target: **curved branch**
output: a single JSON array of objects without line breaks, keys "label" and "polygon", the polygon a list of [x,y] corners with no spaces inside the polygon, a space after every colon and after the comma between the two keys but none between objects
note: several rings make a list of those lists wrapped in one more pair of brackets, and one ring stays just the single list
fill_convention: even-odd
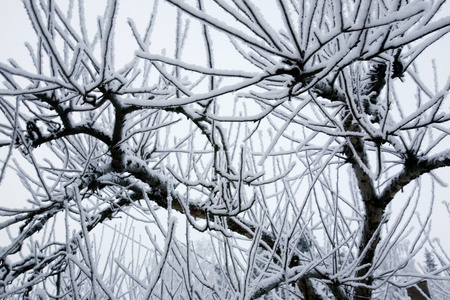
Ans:
[{"label": "curved branch", "polygon": [[384,189],[379,198],[382,203],[386,206],[394,197],[394,196],[408,184],[422,175],[430,172],[436,169],[450,166],[450,151],[448,150],[444,152],[433,156],[429,158],[423,157],[418,157],[415,165],[406,165],[400,173],[394,178],[390,182],[386,188]]}]

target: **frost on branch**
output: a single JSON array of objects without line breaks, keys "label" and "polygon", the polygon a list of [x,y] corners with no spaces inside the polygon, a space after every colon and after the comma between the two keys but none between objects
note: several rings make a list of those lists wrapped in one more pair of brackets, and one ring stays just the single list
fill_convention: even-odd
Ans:
[{"label": "frost on branch", "polygon": [[[2,168],[0,178],[4,183],[14,172],[28,195],[1,204],[0,298],[119,299],[335,299],[406,298],[408,288],[426,280],[433,298],[448,296],[448,253],[438,240],[432,238],[433,212],[446,185],[444,178],[450,163],[448,97],[450,81],[441,82],[438,62],[434,70],[424,63],[429,49],[448,44],[449,17],[439,17],[445,1],[266,1],[149,1],[137,10],[131,1],[96,3],[23,0],[29,25],[36,35],[35,45],[27,44],[29,63],[1,58],[0,73],[3,80],[0,92]],[[424,249],[433,249],[434,268],[419,268]],[[436,76],[430,84],[427,79],[432,72]]]}]

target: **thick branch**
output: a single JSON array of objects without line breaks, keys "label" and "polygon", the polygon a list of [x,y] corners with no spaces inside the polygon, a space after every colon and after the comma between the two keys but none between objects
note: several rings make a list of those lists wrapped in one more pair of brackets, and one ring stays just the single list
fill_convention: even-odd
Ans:
[{"label": "thick branch", "polygon": [[391,180],[389,184],[384,190],[379,197],[381,202],[386,205],[393,199],[396,194],[412,181],[416,179],[420,176],[442,167],[446,167],[450,166],[450,151],[445,152],[429,158],[423,157],[417,158],[417,165],[406,165],[400,173],[396,177]]}]

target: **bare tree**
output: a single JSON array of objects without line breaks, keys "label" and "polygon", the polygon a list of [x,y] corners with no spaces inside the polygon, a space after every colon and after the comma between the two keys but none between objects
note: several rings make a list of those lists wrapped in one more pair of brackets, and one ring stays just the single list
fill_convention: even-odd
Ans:
[{"label": "bare tree", "polygon": [[[27,44],[33,66],[22,66],[13,60],[0,64],[3,87],[0,91],[2,148],[6,150],[0,175],[13,168],[30,194],[29,200],[1,207],[1,230],[9,235],[0,249],[0,296],[5,298],[122,299],[254,299],[260,297],[276,299],[361,299],[406,297],[406,288],[425,280],[446,280],[450,262],[446,251],[429,236],[429,215],[425,212],[416,219],[418,202],[434,202],[436,185],[447,186],[435,170],[450,166],[448,94],[450,79],[441,88],[435,71],[433,86],[428,86],[419,74],[434,74],[420,65],[419,60],[428,47],[449,37],[450,17],[438,17],[444,1],[373,0],[265,1],[234,0],[155,1],[144,29],[129,18],[127,34],[134,38],[134,56],[124,64],[121,54],[125,46],[117,29],[122,2],[110,0],[93,28],[87,24],[83,1],[70,1],[64,8],[56,1],[23,1],[37,39],[36,47]],[[437,268],[423,271],[406,265],[425,247],[432,247]],[[402,200],[402,211],[393,211],[390,205],[394,198]],[[410,230],[411,220],[421,225],[418,233]],[[197,244],[199,233],[209,239]],[[403,91],[414,88],[415,95]]]}]

